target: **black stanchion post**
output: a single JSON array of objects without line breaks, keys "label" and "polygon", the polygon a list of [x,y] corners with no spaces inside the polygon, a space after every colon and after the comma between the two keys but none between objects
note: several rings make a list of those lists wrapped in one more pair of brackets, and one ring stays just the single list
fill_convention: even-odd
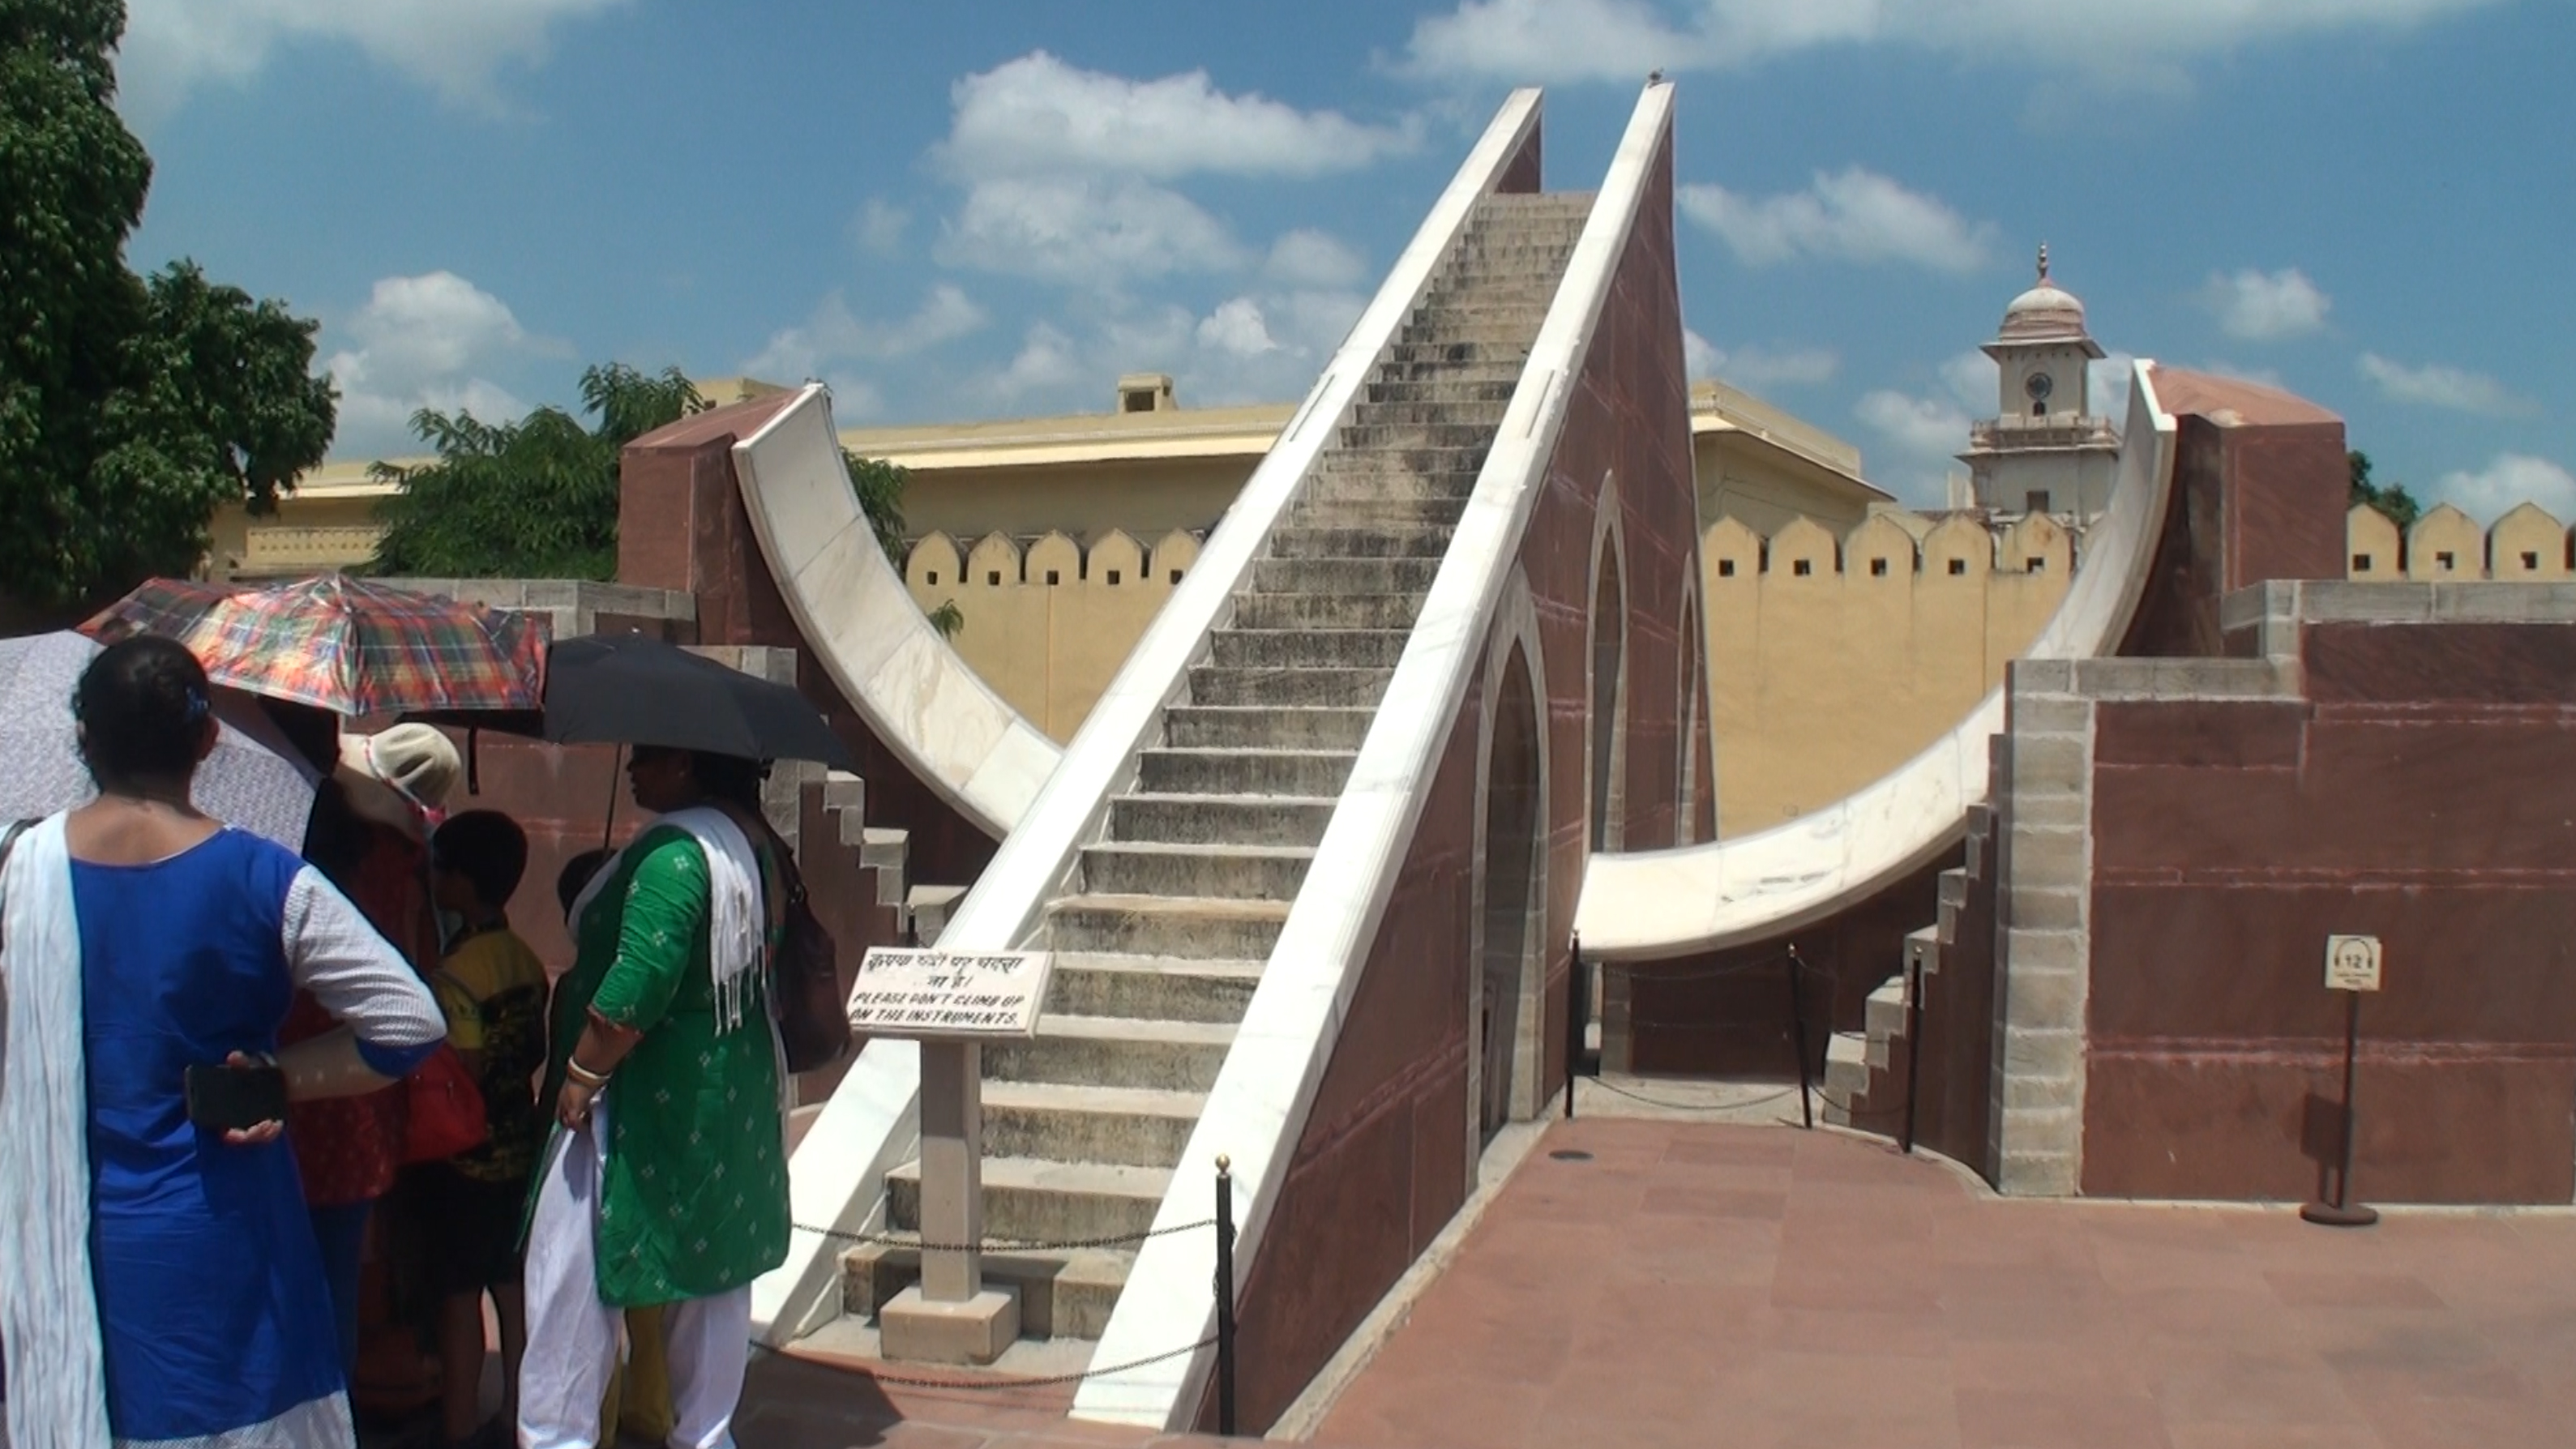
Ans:
[{"label": "black stanchion post", "polygon": [[1584,963],[1579,934],[1572,937],[1572,962],[1570,972],[1568,1013],[1565,1118],[1572,1121],[1576,1115],[1575,1093],[1585,1044],[1585,1018],[1590,997],[1585,989]]},{"label": "black stanchion post", "polygon": [[2379,1215],[2374,1208],[2350,1203],[2350,1179],[2355,1156],[2357,1125],[2355,1109],[2359,990],[2345,991],[2348,1001],[2346,1042],[2340,1117],[2339,1162],[2334,1174],[2334,1190],[2331,1199],[2307,1204],[2300,1209],[2301,1217],[2312,1224],[2341,1227],[2365,1227],[2376,1223]]},{"label": "black stanchion post", "polygon": [[1229,1156],[1221,1155],[1216,1159],[1216,1246],[1215,1291],[1217,1322],[1217,1409],[1219,1434],[1230,1437],[1236,1433],[1235,1282],[1233,1259],[1235,1237]]},{"label": "black stanchion post", "polygon": [[1813,1123],[1811,1076],[1799,977],[1804,963],[1793,945],[1788,948],[1786,961],[1793,1035],[1797,1058],[1797,1067],[1803,1128],[1812,1131]]},{"label": "black stanchion post", "polygon": [[1906,1018],[1907,1082],[1903,1122],[1902,1151],[1909,1156],[1914,1150],[1918,1122],[1917,1109],[1922,1051],[1923,985],[1922,964],[1919,957],[1908,961]]}]

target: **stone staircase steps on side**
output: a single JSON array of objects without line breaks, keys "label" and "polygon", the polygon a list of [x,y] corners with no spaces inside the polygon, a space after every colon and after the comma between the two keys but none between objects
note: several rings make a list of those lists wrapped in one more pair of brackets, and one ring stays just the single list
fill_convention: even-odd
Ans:
[{"label": "stone staircase steps on side", "polygon": [[987,1079],[1202,1093],[1211,1089],[1234,1035],[1235,1023],[1045,1015],[1032,1038],[986,1043],[982,1052]]},{"label": "stone staircase steps on side", "polygon": [[[1105,1239],[1132,1239],[1148,1230],[1172,1179],[1170,1170],[1105,1163],[1000,1157],[987,1153],[983,1163],[983,1197],[986,1238],[1045,1245],[1094,1242]],[[897,1228],[919,1231],[920,1171],[918,1162],[895,1168],[888,1176],[889,1214]],[[1132,1241],[1106,1245],[1132,1248]]]},{"label": "stone staircase steps on side", "polygon": [[1185,844],[1313,847],[1320,840],[1337,800],[1331,797],[1301,799],[1272,796],[1223,797],[1129,793],[1112,799],[1107,834],[1110,841]]},{"label": "stone staircase steps on side", "polygon": [[1084,887],[1104,894],[1123,895],[1145,894],[1284,901],[1293,899],[1312,860],[1314,851],[1304,847],[1192,845],[1105,842],[1085,847],[1082,855]]},{"label": "stone staircase steps on side", "polygon": [[1302,748],[1358,751],[1375,714],[1368,708],[1315,706],[1297,710],[1236,706],[1178,705],[1167,712],[1167,737],[1172,746],[1202,748]]},{"label": "stone staircase steps on side", "polygon": [[1238,1024],[1261,975],[1263,963],[1256,961],[1063,952],[1055,955],[1043,1010],[1053,1016],[1090,1019],[1166,1021],[1213,1026]]}]

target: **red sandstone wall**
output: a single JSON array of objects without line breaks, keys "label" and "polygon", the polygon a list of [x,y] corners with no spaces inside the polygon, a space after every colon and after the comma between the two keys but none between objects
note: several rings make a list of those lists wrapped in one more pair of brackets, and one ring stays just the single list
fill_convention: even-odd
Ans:
[{"label": "red sandstone wall", "polygon": [[2576,628],[2508,625],[2331,625],[2306,630],[2307,699],[2294,701],[2107,703],[2099,709],[2094,777],[2094,919],[2084,1191],[2115,1196],[2305,1199],[2335,1142],[2329,1103],[2339,1089],[2343,1003],[2321,987],[2324,936],[2333,931],[2379,934],[2387,951],[2387,990],[2363,1000],[2358,1197],[2376,1201],[2567,1202],[2576,1183],[2576,795]]},{"label": "red sandstone wall", "polygon": [[697,415],[640,439],[627,448],[621,466],[619,581],[689,591],[697,596],[700,642],[712,645],[769,645],[798,649],[801,690],[824,708],[868,783],[870,820],[910,831],[908,870],[913,881],[971,885],[990,858],[997,844],[912,774],[899,755],[876,738],[841,694],[796,627],[752,531],[731,461],[732,444],[775,416],[785,400],[764,397]]}]

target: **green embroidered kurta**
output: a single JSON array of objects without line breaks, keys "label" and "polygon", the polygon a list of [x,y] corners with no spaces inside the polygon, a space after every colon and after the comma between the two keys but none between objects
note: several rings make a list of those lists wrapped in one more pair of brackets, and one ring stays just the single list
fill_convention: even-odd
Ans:
[{"label": "green embroidered kurta", "polygon": [[704,853],[694,838],[676,827],[655,826],[626,851],[582,919],[575,965],[559,986],[544,1103],[553,1103],[589,1010],[645,1034],[618,1068],[605,1095],[610,1133],[596,1236],[597,1287],[603,1304],[627,1308],[719,1294],[747,1284],[786,1258],[789,1215],[778,1061],[763,972],[755,966],[739,1025],[718,1033],[710,958],[710,883]]}]

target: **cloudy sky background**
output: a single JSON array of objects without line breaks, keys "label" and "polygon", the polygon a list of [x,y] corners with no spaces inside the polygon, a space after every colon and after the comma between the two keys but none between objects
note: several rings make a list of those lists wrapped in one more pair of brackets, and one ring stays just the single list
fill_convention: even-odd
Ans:
[{"label": "cloudy sky background", "polygon": [[1978,353],[2043,239],[2107,349],[2276,382],[2340,411],[2381,472],[2487,519],[2526,496],[2576,520],[2576,289],[2565,280],[2576,210],[2575,4],[2556,0],[1451,0],[1411,10],[1382,2],[685,6],[670,0],[132,0],[120,104],[158,163],[137,265],[183,256],[323,320],[322,355],[344,389],[341,456],[415,452],[405,420],[423,404],[497,418],[572,396],[585,361],[831,382],[845,424],[1105,410],[1118,371],[1171,371],[1185,406],[1300,396],[1501,97],[1515,84],[1547,84],[1549,185],[1592,188],[1648,69],[1679,77],[1680,269],[1695,373],[1721,375],[1862,446],[1871,477],[1914,502],[1934,502],[1971,418],[1994,410],[1993,370]]}]

